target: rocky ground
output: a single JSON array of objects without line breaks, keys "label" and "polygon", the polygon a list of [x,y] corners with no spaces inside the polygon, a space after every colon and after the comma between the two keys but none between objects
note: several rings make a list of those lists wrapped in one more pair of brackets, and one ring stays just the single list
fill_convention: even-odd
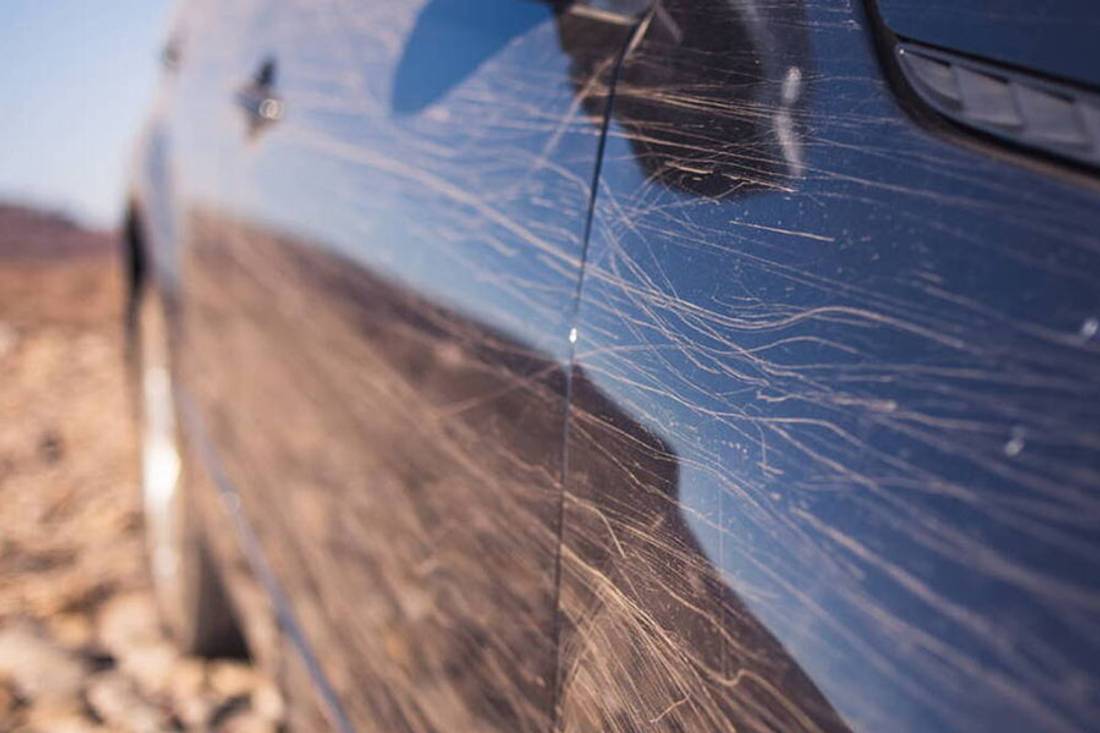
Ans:
[{"label": "rocky ground", "polygon": [[271,731],[279,728],[283,704],[274,687],[244,660],[207,661],[179,656],[159,629],[142,564],[141,516],[138,507],[134,437],[123,377],[121,311],[122,284],[112,236],[83,232],[60,219],[0,206],[0,731]]}]

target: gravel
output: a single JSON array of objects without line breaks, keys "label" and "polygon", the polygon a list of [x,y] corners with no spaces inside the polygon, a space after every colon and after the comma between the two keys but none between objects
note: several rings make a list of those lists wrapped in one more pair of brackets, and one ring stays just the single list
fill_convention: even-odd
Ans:
[{"label": "gravel", "polygon": [[[6,239],[0,251],[0,731],[272,731],[280,729],[284,706],[274,685],[244,660],[207,661],[179,655],[160,630],[143,566],[134,434],[123,377],[120,270],[109,235],[84,233],[84,241],[52,256],[27,257],[13,248],[12,224],[0,215],[0,228]],[[29,238],[49,236],[51,226],[38,218]],[[67,242],[80,239],[68,226]]]}]

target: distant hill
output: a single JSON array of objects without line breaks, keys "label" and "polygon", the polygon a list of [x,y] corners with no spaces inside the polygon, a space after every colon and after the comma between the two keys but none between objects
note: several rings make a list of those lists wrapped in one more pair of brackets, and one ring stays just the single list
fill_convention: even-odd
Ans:
[{"label": "distant hill", "polygon": [[25,207],[0,204],[0,333],[11,334],[11,328],[21,329],[50,323],[75,327],[114,322],[119,316],[124,291],[119,242],[117,234],[101,231],[89,231],[60,214],[38,211]]},{"label": "distant hill", "polygon": [[0,259],[45,260],[61,257],[77,257],[108,254],[119,244],[117,236],[114,232],[89,230],[60,213],[37,210],[23,206],[0,203]]}]

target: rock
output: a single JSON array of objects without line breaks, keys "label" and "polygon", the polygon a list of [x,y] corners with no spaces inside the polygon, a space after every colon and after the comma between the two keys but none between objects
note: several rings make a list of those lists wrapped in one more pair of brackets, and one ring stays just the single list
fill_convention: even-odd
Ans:
[{"label": "rock", "polygon": [[7,674],[0,677],[0,721],[10,721],[16,713],[22,702],[18,694],[13,680]]},{"label": "rock", "polygon": [[114,597],[104,604],[97,615],[97,628],[100,645],[122,660],[136,648],[162,642],[163,638],[153,600],[147,593],[129,593]]},{"label": "rock", "polygon": [[221,733],[273,733],[277,728],[276,723],[260,714],[251,708],[248,697],[238,696],[225,701],[213,714],[209,722],[209,727]]},{"label": "rock", "polygon": [[184,658],[179,660],[172,671],[168,686],[168,693],[173,708],[182,721],[190,728],[204,730],[213,710],[214,704],[207,688],[205,664],[195,658]]},{"label": "rock", "polygon": [[36,704],[29,708],[28,714],[22,726],[16,730],[21,733],[97,733],[104,729],[88,717],[80,706],[74,704],[62,706],[58,706],[43,704]]},{"label": "rock", "polygon": [[0,632],[0,674],[11,680],[19,696],[25,699],[61,704],[77,698],[87,671],[79,658],[41,635],[37,629],[27,624],[19,624]]},{"label": "rock", "polygon": [[89,619],[84,614],[72,613],[58,613],[51,616],[47,621],[52,636],[62,644],[70,648],[82,647],[90,643],[93,637],[93,629]]},{"label": "rock", "polygon": [[0,360],[9,354],[13,353],[18,343],[18,333],[13,326],[5,322],[0,321]]},{"label": "rock", "polygon": [[257,714],[274,723],[282,722],[285,712],[285,704],[282,696],[274,684],[265,680],[253,691],[250,704]]},{"label": "rock", "polygon": [[192,696],[203,694],[206,689],[206,671],[204,663],[197,658],[187,657],[179,660],[172,671],[169,686],[171,693],[175,696]]},{"label": "rock", "polygon": [[118,672],[112,672],[99,675],[92,680],[87,692],[87,703],[97,716],[109,725],[136,733],[155,733],[174,730],[178,727],[164,711],[141,696],[131,681]]},{"label": "rock", "polygon": [[65,451],[64,442],[60,433],[53,429],[48,429],[40,436],[37,447],[37,450],[40,460],[47,464],[53,464],[58,462],[64,457]]},{"label": "rock", "polygon": [[122,354],[122,288],[119,263],[83,257],[79,262],[59,262],[13,269],[0,261],[0,415],[18,415],[18,420],[0,420],[0,733],[93,733],[173,730],[250,732],[276,730],[283,719],[283,700],[268,679],[239,662],[211,662],[180,656],[163,635],[144,568],[141,511],[132,405],[128,402]]},{"label": "rock", "polygon": [[120,667],[132,678],[137,681],[143,692],[150,695],[165,694],[169,689],[172,675],[180,656],[174,646],[165,640],[160,640],[135,646],[131,649],[119,650],[120,658]]},{"label": "rock", "polygon": [[209,670],[209,681],[212,691],[221,697],[230,698],[249,696],[262,680],[254,668],[242,663],[233,661],[220,660],[211,663]]},{"label": "rock", "polygon": [[221,733],[275,733],[277,726],[269,719],[253,711],[249,711],[234,715],[225,720],[217,729]]}]

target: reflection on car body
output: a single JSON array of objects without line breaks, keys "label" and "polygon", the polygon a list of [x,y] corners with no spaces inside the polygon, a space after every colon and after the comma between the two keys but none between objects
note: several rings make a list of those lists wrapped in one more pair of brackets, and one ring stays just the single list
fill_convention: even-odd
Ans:
[{"label": "reflection on car body", "polygon": [[[858,5],[824,0],[558,4],[383,0],[369,9],[327,0],[318,4],[196,3],[186,47],[134,198],[135,238],[175,327],[174,374],[206,457],[185,450],[186,474],[250,642],[267,663],[283,667],[298,726],[397,731],[1086,731],[1100,716],[1095,612],[1100,601],[1100,390],[1098,196],[1093,173],[953,127],[906,90],[887,29]],[[230,101],[271,62],[261,99],[279,99],[279,115],[256,132]],[[246,524],[255,560],[246,563],[224,517]],[[262,621],[264,591],[277,596],[277,619]],[[243,570],[263,564],[264,590]],[[221,492],[202,480],[216,470]]]}]

